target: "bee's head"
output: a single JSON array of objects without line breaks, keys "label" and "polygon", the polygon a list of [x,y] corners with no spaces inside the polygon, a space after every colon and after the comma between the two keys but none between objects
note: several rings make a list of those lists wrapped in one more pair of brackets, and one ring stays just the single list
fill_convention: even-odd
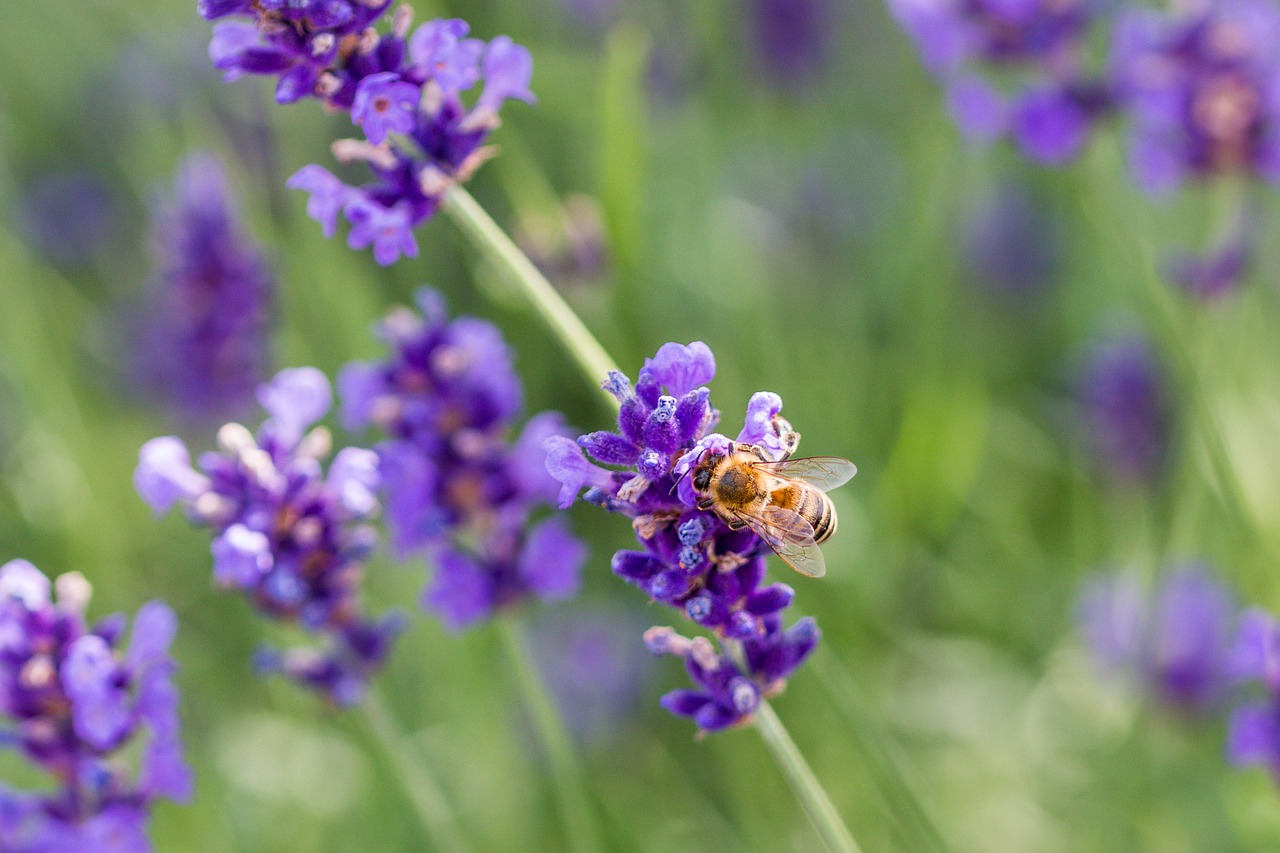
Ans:
[{"label": "bee's head", "polygon": [[710,487],[711,473],[711,466],[701,462],[693,475],[693,487],[698,492],[704,492]]}]

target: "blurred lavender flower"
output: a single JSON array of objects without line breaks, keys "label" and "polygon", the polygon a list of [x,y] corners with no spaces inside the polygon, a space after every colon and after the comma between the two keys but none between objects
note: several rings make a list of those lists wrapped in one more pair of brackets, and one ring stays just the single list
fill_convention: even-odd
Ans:
[{"label": "blurred lavender flower", "polygon": [[1139,184],[1150,193],[1170,192],[1187,178],[1242,171],[1280,183],[1280,9],[1267,0],[1214,0],[1184,6],[1173,12],[1132,11],[1117,22],[1112,42],[1112,74],[1118,99],[1131,118],[1130,165]]},{"label": "blurred lavender flower", "polygon": [[786,88],[796,88],[816,78],[826,66],[832,47],[834,9],[830,0],[751,0],[749,18],[756,62],[772,82]]},{"label": "blurred lavender flower", "polygon": [[1057,275],[1059,249],[1053,221],[1026,191],[1016,186],[1006,185],[982,200],[971,213],[964,227],[962,241],[969,270],[976,283],[991,294],[1010,298],[1031,297],[1044,291]]},{"label": "blurred lavender flower", "polygon": [[[704,453],[725,454],[733,444],[726,436],[708,431],[720,420],[705,385],[715,374],[714,356],[703,342],[663,345],[653,359],[647,359],[633,390],[629,379],[616,371],[603,384],[620,402],[619,431],[587,433],[575,442],[560,435],[546,440],[547,468],[561,483],[560,507],[568,507],[585,488],[585,500],[630,517],[643,551],[619,551],[611,561],[614,573],[730,643],[741,644],[744,670],[729,656],[717,653],[706,640],[690,641],[663,627],[650,630],[647,641],[652,652],[683,656],[700,691],[678,691],[663,698],[664,707],[676,714],[692,717],[705,732],[749,721],[761,697],[776,693],[817,643],[818,631],[812,620],[803,620],[784,632],[781,613],[792,601],[794,591],[785,584],[764,585],[766,544],[748,528],[733,531],[713,512],[699,510],[688,472]],[[772,458],[780,458],[789,426],[780,418],[781,399],[768,391],[751,397],[744,426],[736,441],[759,446]]]},{"label": "blurred lavender flower", "polygon": [[[176,630],[176,617],[165,604],[153,600],[138,611],[128,649],[121,649],[126,620],[115,615],[88,627],[83,616],[92,590],[80,573],[62,574],[52,586],[46,576],[26,560],[13,560],[0,567],[0,709],[8,722],[0,741],[57,778],[59,788],[43,793],[16,791],[0,783],[0,849],[17,853],[133,853],[152,849],[146,834],[149,807],[158,798],[188,801],[193,785],[179,739],[178,695],[171,681],[175,665],[166,652]],[[146,730],[137,777],[131,780],[122,759]]]},{"label": "blurred lavender flower", "polygon": [[1234,710],[1229,722],[1227,753],[1229,761],[1239,766],[1263,765],[1280,784],[1280,626],[1272,616],[1259,608],[1251,608],[1241,618],[1230,663],[1231,673],[1238,681],[1256,683],[1264,694],[1262,699],[1246,702]]},{"label": "blurred lavender flower", "polygon": [[1153,593],[1148,595],[1134,575],[1120,574],[1093,579],[1085,586],[1080,597],[1079,621],[1096,660],[1105,670],[1134,677],[1156,700],[1185,712],[1202,713],[1215,709],[1227,696],[1232,629],[1238,612],[1233,598],[1203,563],[1188,563],[1175,567],[1162,577]]},{"label": "blurred lavender flower", "polygon": [[600,609],[575,611],[539,620],[531,630],[532,648],[539,668],[570,730],[579,738],[586,741],[617,736],[619,724],[633,715],[636,704],[643,694],[650,658],[641,647],[631,642],[619,628],[636,622],[634,616]]},{"label": "blurred lavender flower", "polygon": [[331,407],[329,381],[315,368],[286,369],[257,392],[268,417],[255,435],[238,423],[227,424],[218,431],[219,452],[200,455],[200,472],[192,468],[186,446],[174,436],[156,438],[143,445],[134,478],[137,491],[158,515],[181,503],[191,522],[214,531],[212,546],[214,580],[221,586],[244,590],[258,609],[272,618],[295,621],[326,639],[323,648],[293,648],[280,653],[265,650],[256,661],[261,669],[276,670],[325,694],[335,704],[346,706],[358,703],[369,680],[382,665],[403,622],[397,613],[374,620],[361,615],[358,599],[364,559],[377,545],[377,532],[365,522],[378,513],[379,462],[374,452],[349,446],[336,453],[326,476],[320,461],[330,453],[331,436],[322,426],[308,431]]},{"label": "blurred lavender flower", "polygon": [[[1104,85],[1085,74],[1085,47],[1091,26],[1100,18],[1103,4],[1096,0],[887,0],[892,13],[916,42],[927,68],[945,82],[951,114],[964,134],[986,141],[1011,134],[1027,158],[1047,164],[1061,164],[1071,159],[1081,150],[1092,124],[1111,110],[1111,99]],[[994,72],[1013,83],[1010,91],[1001,91],[991,81]]]},{"label": "blurred lavender flower", "polygon": [[1237,292],[1251,264],[1251,237],[1240,233],[1201,257],[1182,252],[1174,254],[1167,264],[1166,272],[1171,281],[1191,295],[1206,302],[1216,301]]},{"label": "blurred lavender flower", "polygon": [[1099,467],[1115,479],[1124,482],[1151,482],[1162,473],[1166,459],[1171,415],[1164,377],[1156,356],[1146,340],[1137,333],[1098,342],[1087,354],[1077,384],[1077,395],[1087,439]]},{"label": "blurred lavender flower", "polygon": [[32,180],[21,197],[15,218],[23,237],[56,264],[72,266],[88,263],[107,243],[111,235],[113,201],[107,187],[98,177],[88,172],[76,170],[47,174]]},{"label": "blurred lavender flower", "polygon": [[263,380],[268,359],[267,337],[275,285],[262,251],[250,242],[221,167],[212,155],[202,153],[189,156],[180,164],[170,199],[159,199],[151,217],[158,267],[143,313],[135,351],[135,366],[146,389],[187,421],[205,421],[239,415],[249,406],[255,387]]},{"label": "blurred lavender flower", "polygon": [[393,547],[401,557],[425,549],[438,567],[422,601],[453,629],[465,628],[532,596],[547,600],[567,599],[576,593],[585,549],[559,517],[529,525],[533,511],[555,499],[558,485],[545,471],[542,441],[567,431],[560,414],[546,411],[530,418],[514,441],[510,436],[521,407],[521,386],[512,366],[512,354],[496,326],[473,317],[448,318],[442,298],[426,288],[416,297],[420,314],[403,307],[394,311],[377,327],[390,352],[385,362],[347,364],[339,378],[344,424],[351,429],[376,425],[390,437],[378,447]]},{"label": "blurred lavender flower", "polygon": [[[311,193],[307,213],[321,223],[325,236],[333,236],[339,213],[351,224],[348,245],[357,249],[372,246],[376,261],[384,266],[419,252],[412,229],[431,217],[448,187],[466,180],[492,152],[482,144],[499,122],[498,111],[506,99],[534,102],[529,89],[533,63],[527,50],[501,35],[489,42],[467,37],[470,25],[459,19],[429,21],[410,34],[412,12],[404,5],[393,16],[390,32],[379,35],[373,26],[390,7],[390,0],[200,0],[199,11],[204,18],[218,21],[208,52],[228,81],[249,73],[277,76],[276,100],[283,104],[314,96],[331,108],[349,113],[366,138],[336,142],[333,149],[339,161],[365,161],[374,176],[372,184],[350,187],[319,165],[307,165],[289,180],[288,186]],[[471,106],[464,105],[461,93],[483,84]]]}]

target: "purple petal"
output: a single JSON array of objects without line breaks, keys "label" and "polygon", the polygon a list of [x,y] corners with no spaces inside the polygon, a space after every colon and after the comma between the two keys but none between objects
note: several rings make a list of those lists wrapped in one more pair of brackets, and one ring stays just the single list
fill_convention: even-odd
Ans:
[{"label": "purple petal", "polygon": [[587,547],[570,532],[563,518],[553,517],[535,526],[530,532],[519,557],[518,571],[528,588],[546,601],[570,598],[577,593],[581,582],[581,568],[587,556]]},{"label": "purple petal", "polygon": [[321,371],[313,367],[282,369],[269,383],[260,387],[258,391],[259,402],[269,414],[274,436],[292,447],[301,438],[305,430],[322,418],[328,411],[332,402],[332,392],[328,379]]},{"label": "purple petal", "polygon": [[211,550],[213,555],[214,575],[217,582],[224,585],[251,588],[257,585],[275,563],[270,541],[263,533],[252,530],[242,524],[233,524],[212,541]]},{"label": "purple petal", "polygon": [[165,513],[180,500],[191,501],[211,488],[209,479],[192,468],[187,448],[180,439],[172,436],[164,436],[147,441],[139,450],[139,462],[135,470],[134,479],[135,490],[157,515]]},{"label": "purple petal", "polygon": [[679,398],[703,385],[709,383],[715,375],[715,364],[714,357],[709,347],[701,341],[695,341],[686,346],[672,342],[662,345],[652,359],[647,359],[641,373],[642,378],[649,378],[666,387],[668,393],[672,396]]},{"label": "purple petal", "polygon": [[449,630],[461,630],[491,615],[495,607],[493,577],[468,557],[452,551],[444,551],[439,558],[435,574],[422,599],[423,606],[437,614]]},{"label": "purple petal", "polygon": [[355,447],[348,447],[341,450],[333,459],[326,483],[337,492],[341,505],[350,513],[359,517],[369,516],[378,509],[378,501],[376,492],[381,482],[378,456],[374,451]]}]

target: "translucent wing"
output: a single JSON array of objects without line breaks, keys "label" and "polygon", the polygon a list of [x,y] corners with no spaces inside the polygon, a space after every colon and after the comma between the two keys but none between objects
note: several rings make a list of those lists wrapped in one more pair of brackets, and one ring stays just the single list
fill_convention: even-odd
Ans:
[{"label": "translucent wing", "polygon": [[759,513],[736,513],[737,517],[770,546],[774,552],[794,569],[802,574],[812,577],[823,577],[826,572],[825,563],[821,550],[814,540],[814,530],[810,523],[794,511],[773,505],[768,505]]},{"label": "translucent wing", "polygon": [[844,484],[856,474],[856,466],[847,459],[831,456],[791,459],[775,462],[753,462],[753,467],[759,468],[774,476],[798,480],[815,486],[825,491],[832,489]]}]

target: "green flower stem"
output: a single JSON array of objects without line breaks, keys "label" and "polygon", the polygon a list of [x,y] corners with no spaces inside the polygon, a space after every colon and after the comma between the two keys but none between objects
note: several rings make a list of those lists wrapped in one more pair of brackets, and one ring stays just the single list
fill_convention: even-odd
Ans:
[{"label": "green flower stem", "polygon": [[376,744],[381,750],[386,761],[400,778],[406,793],[428,837],[435,848],[446,853],[463,853],[472,848],[462,838],[447,799],[441,787],[428,771],[420,750],[404,736],[377,690],[370,690],[359,705]]},{"label": "green flower stem", "polygon": [[753,716],[754,726],[783,772],[794,793],[828,850],[834,853],[858,853],[859,849],[842,819],[786,729],[768,702],[762,700]]},{"label": "green flower stem", "polygon": [[532,306],[570,352],[578,366],[592,385],[598,385],[610,372],[618,369],[613,360],[545,277],[464,188],[454,187],[444,197],[443,210],[479,251],[506,275],[512,284],[524,293]]},{"label": "green flower stem", "polygon": [[557,791],[557,798],[570,848],[578,853],[590,853],[604,848],[599,845],[595,818],[587,798],[584,777],[567,730],[545,686],[530,652],[531,646],[518,616],[508,613],[497,621],[505,649],[548,757]]},{"label": "green flower stem", "polygon": [[941,853],[948,847],[909,781],[906,758],[901,754],[894,739],[868,707],[869,701],[844,665],[829,650],[819,647],[807,664],[847,722],[846,730],[851,744],[861,755],[862,760],[879,788],[881,795],[905,836],[906,849],[911,851]]}]

